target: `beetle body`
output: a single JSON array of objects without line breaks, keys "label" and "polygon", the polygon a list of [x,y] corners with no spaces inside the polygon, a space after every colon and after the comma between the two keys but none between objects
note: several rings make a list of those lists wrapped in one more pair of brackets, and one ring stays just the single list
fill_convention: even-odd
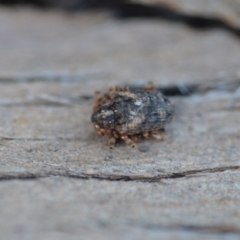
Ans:
[{"label": "beetle body", "polygon": [[106,96],[104,100],[99,100],[92,115],[92,121],[100,135],[110,134],[113,139],[121,138],[125,140],[128,139],[126,142],[130,145],[135,146],[131,140],[137,136],[142,135],[146,137],[150,135],[157,136],[157,131],[163,128],[165,124],[171,121],[173,113],[173,108],[169,100],[161,93],[157,91],[143,90],[130,91],[124,90],[126,91],[117,91]]}]

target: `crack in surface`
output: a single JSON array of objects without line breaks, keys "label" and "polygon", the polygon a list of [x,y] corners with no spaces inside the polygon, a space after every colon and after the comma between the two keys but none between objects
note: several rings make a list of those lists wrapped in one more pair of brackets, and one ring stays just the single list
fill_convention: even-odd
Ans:
[{"label": "crack in surface", "polygon": [[0,180],[4,181],[5,180],[13,180],[17,179],[22,180],[34,179],[52,177],[63,177],[81,179],[92,179],[112,181],[128,181],[147,182],[151,183],[152,182],[159,182],[164,179],[177,179],[187,177],[193,177],[199,174],[214,173],[228,171],[232,171],[240,169],[240,166],[226,166],[228,167],[206,168],[207,169],[192,170],[180,172],[175,172],[162,175],[149,176],[139,175],[126,175],[122,174],[118,175],[111,174],[95,173],[92,174],[80,172],[79,173],[71,171],[51,171],[43,173],[32,173],[28,172],[22,173],[13,172],[7,173],[0,173]]},{"label": "crack in surface", "polygon": [[[188,84],[181,83],[164,87],[160,86],[156,86],[157,91],[162,92],[166,96],[178,96],[187,97],[191,95],[196,93],[203,94],[209,92],[213,90],[218,91],[222,91],[236,93],[240,92],[240,78],[235,78],[227,82],[223,80],[219,81],[215,80],[204,83],[200,83]],[[0,101],[0,106],[5,107],[17,107],[21,106],[27,107],[31,106],[38,107],[44,106],[57,107],[70,107],[76,104],[80,104],[87,101],[91,100],[95,97],[92,95],[83,95],[76,98],[75,97],[59,95],[49,94],[42,94],[31,97],[31,99],[27,99],[16,101],[17,100]],[[128,88],[133,91],[145,88],[143,84],[128,85]],[[238,94],[233,95],[236,97],[235,95],[240,95]],[[0,80],[1,83],[1,77]]]},{"label": "crack in surface", "polygon": [[240,31],[239,27],[234,25],[231,21],[223,17],[213,14],[209,16],[203,13],[199,14],[193,13],[186,13],[181,10],[176,6],[164,3],[162,4],[157,3],[155,4],[149,4],[135,1],[123,0],[112,1],[104,0],[72,1],[55,1],[51,0],[47,1],[35,0],[0,0],[0,4],[5,4],[9,5],[16,4],[32,4],[38,7],[42,7],[60,9],[67,11],[87,10],[92,9],[107,9],[113,12],[117,18],[155,18],[172,23],[176,22],[185,24],[191,28],[199,30],[204,29],[215,29],[217,28],[222,29],[234,35],[239,38],[240,36]]},{"label": "crack in surface", "polygon": [[202,14],[185,13],[175,7],[172,7],[164,5],[154,5],[138,3],[132,3],[127,2],[126,4],[122,4],[119,8],[117,12],[117,16],[124,18],[155,18],[159,19],[173,23],[175,22],[179,22],[184,24],[191,28],[199,30],[204,29],[222,29],[234,35],[239,38],[240,36],[240,29],[230,23],[230,22],[223,18],[218,17],[213,15],[209,16]]},{"label": "crack in surface", "polygon": [[129,222],[129,225],[134,227],[139,226],[142,228],[146,229],[155,230],[166,230],[177,231],[181,230],[191,232],[208,233],[217,234],[230,233],[234,234],[238,234],[240,233],[240,229],[234,226],[228,225],[212,225],[208,226],[188,225],[183,225],[179,224],[173,225],[166,226],[168,225],[162,225],[150,223],[143,224],[145,223],[131,222]]}]

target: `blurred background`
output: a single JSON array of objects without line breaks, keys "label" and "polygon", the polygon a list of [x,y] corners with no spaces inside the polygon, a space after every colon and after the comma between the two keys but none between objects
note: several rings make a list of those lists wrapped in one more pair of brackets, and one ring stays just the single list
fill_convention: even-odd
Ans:
[{"label": "blurred background", "polygon": [[[0,214],[0,239],[80,239],[121,239],[239,239],[240,227],[239,160],[240,122],[240,0],[141,0],[132,1],[116,0],[0,0],[0,181]],[[107,140],[99,137],[95,131],[90,120],[94,103],[95,90],[106,92],[110,85],[144,86],[148,81],[152,81],[168,95],[175,108],[175,120],[165,128],[168,140],[160,142],[149,140],[139,142],[139,148],[131,149],[120,143],[113,151],[107,149]]]},{"label": "blurred background", "polygon": [[64,80],[88,79],[101,80],[108,84],[129,84],[133,82],[139,83],[151,80],[164,85],[179,83],[192,83],[239,76],[240,50],[240,0],[234,0],[197,0],[133,1],[120,0],[114,1],[102,0],[0,0],[0,50],[2,58],[0,58],[0,78],[7,79],[16,77],[45,78],[60,78]]}]

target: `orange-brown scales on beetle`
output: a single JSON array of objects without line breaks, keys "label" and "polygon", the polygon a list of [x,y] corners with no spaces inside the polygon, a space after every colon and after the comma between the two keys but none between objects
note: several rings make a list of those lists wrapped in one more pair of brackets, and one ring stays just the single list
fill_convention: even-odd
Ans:
[{"label": "orange-brown scales on beetle", "polygon": [[153,86],[149,86],[142,90],[129,91],[127,88],[114,87],[109,89],[109,93],[104,95],[99,93],[96,94],[96,100],[91,119],[97,132],[101,135],[110,135],[109,144],[110,148],[114,147],[117,139],[123,139],[126,143],[132,147],[135,147],[135,143],[141,135],[146,138],[151,136],[158,140],[164,140],[165,136],[159,131],[164,129],[165,124],[171,121],[173,113],[173,108],[169,100],[161,93],[155,90]]}]

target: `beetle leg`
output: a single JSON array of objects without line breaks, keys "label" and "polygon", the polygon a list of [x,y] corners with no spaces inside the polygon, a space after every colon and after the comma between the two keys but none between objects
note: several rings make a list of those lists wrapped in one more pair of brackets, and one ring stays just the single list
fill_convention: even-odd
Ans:
[{"label": "beetle leg", "polygon": [[151,133],[151,136],[155,139],[159,141],[163,141],[166,140],[166,135],[162,133],[155,131]]},{"label": "beetle leg", "polygon": [[119,87],[117,86],[111,86],[109,89],[109,93],[108,94],[110,97],[111,99],[115,93],[118,92],[119,92]]},{"label": "beetle leg", "polygon": [[143,135],[145,138],[149,138],[149,132],[144,132]]},{"label": "beetle leg", "polygon": [[95,110],[109,99],[109,98],[110,97],[105,94],[103,94],[98,91],[96,91],[95,94],[95,103],[93,109],[94,110]]},{"label": "beetle leg", "polygon": [[99,133],[98,134],[102,136],[107,134],[111,134],[111,130],[107,129],[100,128],[100,126],[96,124],[94,126],[95,130]]},{"label": "beetle leg", "polygon": [[127,86],[123,86],[125,87],[121,87],[120,90],[126,92],[130,91],[129,90]]},{"label": "beetle leg", "polygon": [[131,135],[131,138],[133,142],[137,142],[138,140],[138,136],[136,135]]},{"label": "beetle leg", "polygon": [[117,139],[118,138],[120,138],[120,135],[115,131],[112,132],[113,136],[113,137]]},{"label": "beetle leg", "polygon": [[152,82],[154,81],[150,81],[145,85],[144,89],[147,90],[151,91],[156,90],[156,87],[154,83]]},{"label": "beetle leg", "polygon": [[116,142],[116,138],[112,137],[111,137],[108,142],[108,144],[111,150],[112,149],[115,147]]},{"label": "beetle leg", "polygon": [[122,135],[121,137],[125,142],[125,143],[133,148],[135,147],[135,143],[126,135]]}]

